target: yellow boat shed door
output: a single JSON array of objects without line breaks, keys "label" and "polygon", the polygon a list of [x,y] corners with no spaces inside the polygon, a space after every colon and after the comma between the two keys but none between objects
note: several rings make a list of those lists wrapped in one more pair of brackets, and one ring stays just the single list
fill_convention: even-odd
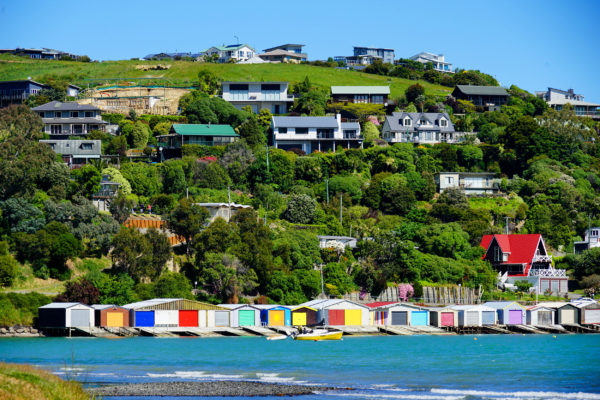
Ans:
[{"label": "yellow boat shed door", "polygon": [[297,326],[305,326],[307,322],[307,317],[306,313],[298,312],[292,314],[292,325]]},{"label": "yellow boat shed door", "polygon": [[123,314],[120,312],[107,312],[106,315],[107,320],[106,325],[108,327],[122,327],[123,325]]},{"label": "yellow boat shed door", "polygon": [[361,310],[359,309],[349,309],[345,310],[345,325],[362,325]]}]

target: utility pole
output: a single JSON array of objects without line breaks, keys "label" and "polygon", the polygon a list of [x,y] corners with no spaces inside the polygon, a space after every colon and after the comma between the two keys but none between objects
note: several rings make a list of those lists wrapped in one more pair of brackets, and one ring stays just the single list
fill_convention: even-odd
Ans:
[{"label": "utility pole", "polygon": [[323,274],[323,263],[319,264],[320,269],[321,281],[321,295],[323,299],[325,297],[324,292]]},{"label": "utility pole", "polygon": [[342,201],[342,193],[340,193],[340,224],[344,223],[343,222],[342,209],[343,204]]}]

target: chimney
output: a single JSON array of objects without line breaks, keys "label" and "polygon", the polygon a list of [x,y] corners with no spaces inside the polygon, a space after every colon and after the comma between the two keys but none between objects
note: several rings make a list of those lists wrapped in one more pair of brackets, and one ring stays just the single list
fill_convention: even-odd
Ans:
[{"label": "chimney", "polygon": [[340,128],[341,126],[341,114],[337,113],[336,116],[337,123]]}]

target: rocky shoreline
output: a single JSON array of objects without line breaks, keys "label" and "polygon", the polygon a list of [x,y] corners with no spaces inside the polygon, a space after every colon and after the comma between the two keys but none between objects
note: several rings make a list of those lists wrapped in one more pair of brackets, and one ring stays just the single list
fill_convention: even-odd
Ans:
[{"label": "rocky shoreline", "polygon": [[338,389],[332,387],[310,386],[242,381],[212,381],[208,382],[157,382],[106,386],[89,389],[92,395],[107,396],[122,396],[145,397],[149,396],[194,397],[243,397],[266,396],[295,396],[312,394]]},{"label": "rocky shoreline", "polygon": [[0,328],[0,337],[37,337],[44,336],[40,331],[32,327],[26,326],[14,326],[12,327],[4,327]]}]

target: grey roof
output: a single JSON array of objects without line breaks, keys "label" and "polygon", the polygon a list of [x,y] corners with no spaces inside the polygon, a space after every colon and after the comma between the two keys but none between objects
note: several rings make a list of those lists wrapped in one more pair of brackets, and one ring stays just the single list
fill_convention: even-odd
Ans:
[{"label": "grey roof", "polygon": [[435,174],[437,175],[454,174],[458,174],[462,176],[496,176],[496,172],[460,172],[445,171]]},{"label": "grey roof", "polygon": [[300,116],[296,117],[273,117],[273,126],[276,128],[280,127],[293,128],[299,127],[302,128],[338,128],[338,123],[336,117],[329,117]]},{"label": "grey roof", "polygon": [[485,306],[490,307],[496,309],[504,309],[512,305],[517,305],[524,309],[524,307],[515,301],[492,301],[482,304]]},{"label": "grey roof", "polygon": [[73,307],[79,305],[90,308],[92,307],[90,307],[81,303],[75,302],[54,302],[43,306],[38,308],[51,309],[51,308],[55,309],[64,309]]},{"label": "grey roof", "polygon": [[360,124],[357,122],[342,122],[341,124],[341,128],[344,129],[353,129],[360,130]]},{"label": "grey roof", "polygon": [[124,308],[122,307],[117,305],[109,304],[95,304],[90,306],[95,310],[102,310],[112,308],[116,309],[117,308]]},{"label": "grey roof", "polygon": [[[454,126],[448,114],[446,113],[422,113],[418,112],[414,113],[402,112],[395,112],[390,116],[386,116],[386,121],[389,125],[391,131],[400,132],[412,132],[424,130],[438,130],[441,132],[454,132]],[[404,120],[408,116],[412,121],[411,126],[406,126],[400,125],[399,121],[400,119]],[[444,127],[435,124],[435,121],[440,119],[443,117],[448,121],[448,125]],[[422,118],[424,118],[431,123],[431,125],[422,127],[422,128],[416,124]]]},{"label": "grey roof", "polygon": [[390,90],[389,86],[331,86],[331,93],[335,95],[338,94],[382,94],[390,94]]},{"label": "grey roof", "polygon": [[[101,140],[53,140],[40,140],[39,143],[46,143],[50,145],[56,154],[63,154],[81,156],[95,156],[99,157],[101,154]],[[92,143],[92,150],[83,149],[83,143]]]},{"label": "grey roof", "polygon": [[100,119],[88,117],[86,118],[42,118],[43,124],[100,124],[100,125],[109,123],[105,121]]},{"label": "grey roof", "polygon": [[278,55],[289,56],[299,58],[305,58],[308,56],[304,53],[297,53],[280,49],[276,49],[274,50],[264,52],[266,53],[259,54],[259,57],[264,56],[280,56]]},{"label": "grey roof", "polygon": [[273,50],[285,48],[291,46],[297,47],[298,46],[304,47],[306,45],[302,44],[293,44],[287,43],[289,44],[285,44],[269,48],[262,50],[265,52],[267,52]]},{"label": "grey roof", "polygon": [[49,86],[35,81],[31,79],[26,79],[24,80],[19,80],[5,81],[1,81],[0,84],[6,84],[21,83],[25,83],[25,82],[37,85],[43,88],[49,88]]},{"label": "grey roof", "polygon": [[221,82],[222,86],[224,84],[282,84],[289,85],[289,82],[285,81],[225,81]]},{"label": "grey roof", "polygon": [[459,90],[463,93],[469,95],[487,95],[504,96],[508,96],[508,92],[504,88],[497,86],[487,86],[465,85],[457,85],[455,88]]},{"label": "grey roof", "polygon": [[323,235],[320,235],[316,236],[320,239],[331,240],[357,240],[356,238],[348,236],[339,236]]},{"label": "grey roof", "polygon": [[80,104],[76,102],[65,102],[53,101],[31,109],[34,111],[102,111],[97,107],[86,104]]}]

